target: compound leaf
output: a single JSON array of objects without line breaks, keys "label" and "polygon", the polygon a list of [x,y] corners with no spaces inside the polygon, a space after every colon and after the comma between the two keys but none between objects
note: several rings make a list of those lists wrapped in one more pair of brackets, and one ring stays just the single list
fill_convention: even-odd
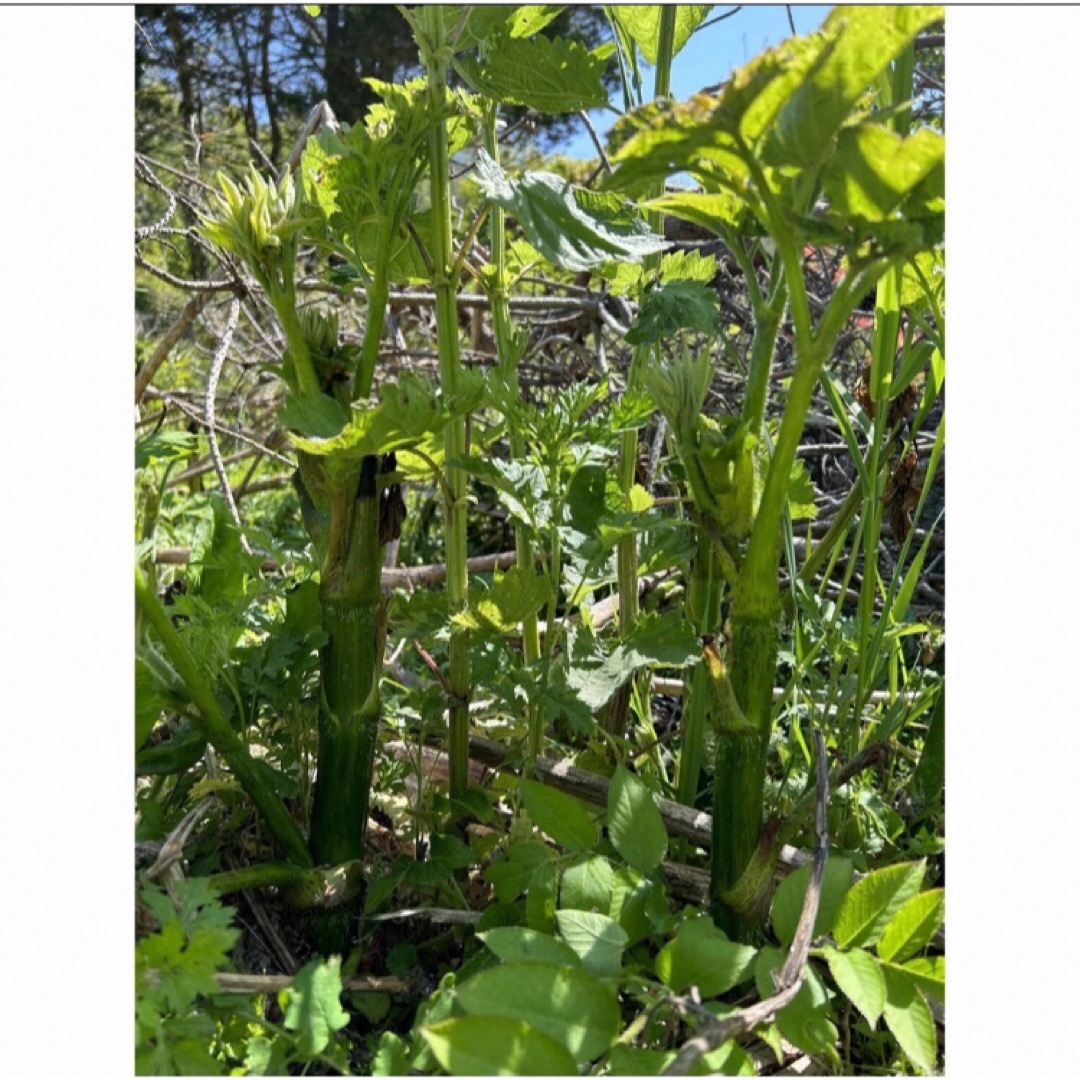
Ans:
[{"label": "compound leaf", "polygon": [[842,947],[874,944],[880,940],[885,928],[902,905],[917,892],[921,884],[925,867],[925,860],[895,865],[871,872],[856,883],[844,897],[836,917],[833,931],[837,944]]}]

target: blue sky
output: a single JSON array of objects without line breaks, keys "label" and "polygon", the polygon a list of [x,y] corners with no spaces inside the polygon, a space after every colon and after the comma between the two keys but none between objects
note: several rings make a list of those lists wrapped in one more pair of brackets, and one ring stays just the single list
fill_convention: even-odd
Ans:
[{"label": "blue sky", "polygon": [[[684,99],[703,87],[721,82],[736,68],[751,60],[764,49],[782,41],[792,35],[785,5],[745,5],[732,16],[696,32],[674,61],[672,72],[672,95],[679,100]],[[817,29],[831,9],[832,5],[790,5],[798,34],[805,34]],[[581,158],[594,157],[596,152],[588,133],[583,130],[557,149],[569,156]],[[589,116],[602,137],[614,122],[615,114],[605,110],[594,110]],[[732,9],[730,5],[716,5],[706,19],[706,23]],[[647,93],[651,93],[652,77],[649,71],[644,81]]]}]

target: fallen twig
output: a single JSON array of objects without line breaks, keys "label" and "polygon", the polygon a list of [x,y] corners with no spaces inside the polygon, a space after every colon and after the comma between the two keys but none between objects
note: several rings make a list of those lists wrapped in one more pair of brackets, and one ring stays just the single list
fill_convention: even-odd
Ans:
[{"label": "fallen twig", "polygon": [[[222,993],[242,993],[251,994],[274,993],[292,988],[295,976],[283,975],[262,975],[220,972],[213,975]],[[342,986],[345,991],[365,992],[408,993],[416,989],[416,984],[408,980],[390,976],[359,976],[342,979]],[[152,985],[160,981],[160,975],[154,968],[146,972],[147,981]]]}]

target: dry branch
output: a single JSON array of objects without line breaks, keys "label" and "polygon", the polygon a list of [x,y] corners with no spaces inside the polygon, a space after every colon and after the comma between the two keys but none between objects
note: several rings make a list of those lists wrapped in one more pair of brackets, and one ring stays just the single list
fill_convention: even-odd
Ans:
[{"label": "dry branch", "polygon": [[[274,993],[292,988],[294,977],[286,975],[255,975],[222,972],[213,975],[222,993],[253,994]],[[408,993],[416,989],[416,984],[404,979],[390,976],[361,976],[342,979],[343,990],[357,992]],[[160,975],[154,968],[147,971],[147,978],[151,985],[160,980]]]},{"label": "dry branch", "polygon": [[[384,590],[392,590],[398,588],[413,588],[438,584],[446,579],[446,564],[424,564],[415,567],[386,569],[382,571],[381,583]],[[516,552],[504,552],[499,554],[474,557],[466,562],[470,574],[489,573],[496,569],[504,572],[516,563]],[[160,565],[186,565],[190,560],[190,549],[186,547],[165,547],[155,550],[154,562]],[[269,557],[263,561],[262,568],[267,573],[281,573],[280,563]],[[254,491],[256,485],[252,484],[247,490]]]}]

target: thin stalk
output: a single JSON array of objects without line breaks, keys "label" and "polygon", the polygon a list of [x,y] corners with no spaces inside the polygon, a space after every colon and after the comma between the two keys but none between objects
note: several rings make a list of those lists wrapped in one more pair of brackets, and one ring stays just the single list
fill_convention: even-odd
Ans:
[{"label": "thin stalk", "polygon": [[298,828],[273,788],[219,708],[210,686],[187,647],[174,628],[170,618],[142,572],[136,570],[136,600],[138,608],[157,633],[198,710],[198,715],[190,717],[213,748],[221,754],[244,790],[256,805],[269,829],[291,862],[301,867],[312,867],[312,858]]},{"label": "thin stalk", "polygon": [[742,415],[750,433],[759,438],[764,421],[768,390],[775,352],[776,339],[787,302],[787,289],[786,280],[780,267],[774,267],[772,288],[768,299],[754,309],[755,332],[751,346],[750,359]]},{"label": "thin stalk", "polygon": [[288,291],[283,294],[280,289],[272,288],[267,290],[269,297],[285,336],[300,393],[304,395],[316,395],[321,392],[314,365],[296,312],[294,291]]},{"label": "thin stalk", "polygon": [[367,398],[371,393],[389,294],[387,271],[389,260],[389,223],[384,220],[378,224],[379,237],[372,279],[366,288],[367,300],[367,319],[356,370],[353,399]]},{"label": "thin stalk", "polygon": [[[517,366],[518,356],[508,302],[506,265],[505,211],[493,203],[489,212],[490,259],[494,269],[490,294],[493,326],[499,365],[516,399],[520,400]],[[534,664],[540,655],[538,620],[535,611],[522,621],[523,656],[526,666]],[[531,537],[525,528],[515,528],[515,546],[517,566],[530,574],[534,572],[535,556]],[[529,761],[534,760],[539,753],[543,737],[544,715],[539,705],[531,705],[528,710],[529,746]],[[492,102],[485,116],[484,132],[485,148],[492,159],[498,162],[500,149],[497,134],[497,106]],[[527,452],[524,437],[516,425],[511,424],[508,433],[512,460],[522,460]]]},{"label": "thin stalk", "polygon": [[[620,598],[619,621],[620,636],[625,636],[638,614],[638,557],[636,536],[632,534],[620,540],[617,549],[617,579]],[[666,5],[661,8],[659,27],[654,87],[654,99],[670,96],[671,67],[674,51],[676,5]],[[636,429],[622,433],[619,446],[618,480],[623,497],[628,500],[634,481],[638,450],[638,435]],[[659,354],[659,345],[640,345],[634,348],[627,378],[627,391],[636,389],[641,380],[641,370],[650,359]],[[608,732],[621,736],[625,731],[630,699],[630,694],[616,695],[607,718]],[[661,255],[657,253],[645,257],[644,264],[646,279],[659,268]],[[653,212],[646,217],[653,229],[663,230],[663,213]],[[663,182],[659,181],[648,194],[649,198],[663,196]]]},{"label": "thin stalk", "polygon": [[[836,513],[826,533],[816,544],[799,571],[799,578],[806,583],[810,583],[830,557],[843,538],[856,512],[862,504],[866,495],[862,481],[858,477]],[[898,440],[894,437],[885,448],[886,458]],[[869,469],[869,457],[871,452],[868,448],[865,467]]]},{"label": "thin stalk", "polygon": [[[452,408],[456,402],[460,361],[456,290],[453,274],[450,171],[446,122],[442,120],[432,126],[429,138],[429,162],[433,226],[432,252],[440,378],[444,396]],[[446,554],[449,612],[451,616],[465,609],[468,595],[466,528],[466,474],[459,464],[466,454],[465,417],[459,416],[449,422],[445,430],[446,477],[451,497],[446,506]],[[450,634],[449,690],[449,784],[451,796],[460,796],[468,786],[468,703],[471,679],[467,633],[455,627]],[[435,6],[428,12],[428,47],[423,49],[428,75],[431,108],[440,114],[445,110],[447,99],[447,39],[443,10]]]},{"label": "thin stalk", "polygon": [[[873,490],[866,493],[864,504],[867,526],[864,535],[863,579],[859,599],[859,650],[856,701],[857,716],[868,689],[871,660],[868,649],[873,617],[873,607],[878,587],[878,552],[882,516],[881,481],[878,472],[888,424],[889,398],[895,366],[896,343],[900,328],[900,301],[903,271],[902,266],[897,266],[885,275],[877,291],[870,377],[870,395],[875,407],[874,425],[868,474],[875,480]],[[908,46],[898,57],[890,78],[884,78],[883,106],[887,107],[910,100],[913,75],[913,46]],[[910,109],[894,115],[891,122],[898,135],[907,135],[910,125]]]}]

